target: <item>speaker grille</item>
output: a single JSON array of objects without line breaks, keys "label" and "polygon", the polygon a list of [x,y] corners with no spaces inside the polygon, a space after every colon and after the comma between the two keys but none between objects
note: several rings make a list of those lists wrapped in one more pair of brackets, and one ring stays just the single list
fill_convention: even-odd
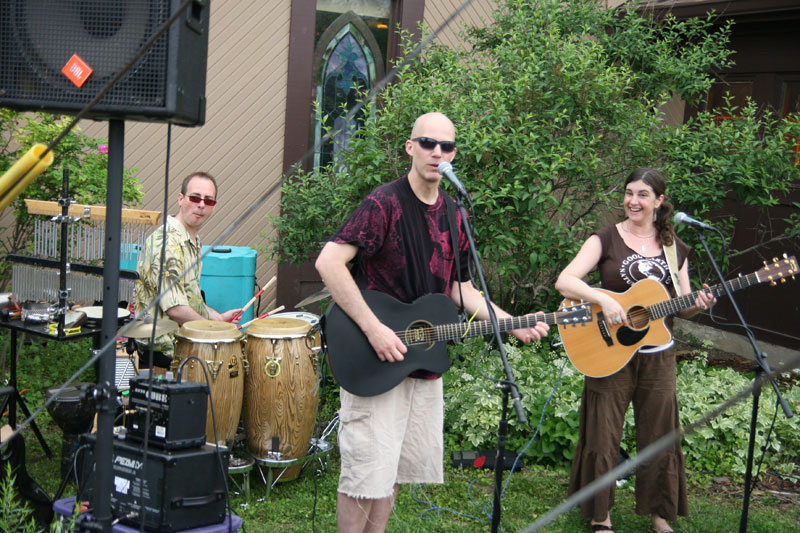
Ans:
[{"label": "speaker grille", "polygon": [[[3,0],[4,9],[9,9],[10,31],[1,35],[0,48],[21,51],[17,61],[13,60],[5,67],[9,69],[9,82],[15,84],[21,96],[55,102],[86,104],[118,73],[162,23],[169,17],[168,6],[146,0],[130,0],[119,2],[96,0],[74,0],[54,2],[50,0]],[[164,34],[153,46],[102,100],[103,105],[164,106],[168,34]],[[79,89],[60,71],[74,53],[80,56],[94,71],[83,86]]]},{"label": "speaker grille", "polygon": [[[179,5],[179,0],[0,0],[0,105],[25,110],[43,110],[74,113],[90,102],[133,57]],[[171,119],[175,122],[193,125],[204,122],[208,15],[208,0],[202,10],[189,11],[171,26],[97,104],[89,116],[97,118],[120,117],[147,120]],[[94,70],[81,88],[77,87],[60,71],[75,53]],[[190,18],[200,13],[198,21]]]}]

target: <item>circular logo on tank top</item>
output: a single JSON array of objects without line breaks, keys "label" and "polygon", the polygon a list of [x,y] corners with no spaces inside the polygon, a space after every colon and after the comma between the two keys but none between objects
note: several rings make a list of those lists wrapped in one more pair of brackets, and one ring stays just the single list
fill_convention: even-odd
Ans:
[{"label": "circular logo on tank top", "polygon": [[623,260],[619,272],[622,279],[630,286],[643,279],[652,279],[667,285],[671,285],[671,280],[666,260],[661,257],[644,257],[638,254],[632,254]]}]

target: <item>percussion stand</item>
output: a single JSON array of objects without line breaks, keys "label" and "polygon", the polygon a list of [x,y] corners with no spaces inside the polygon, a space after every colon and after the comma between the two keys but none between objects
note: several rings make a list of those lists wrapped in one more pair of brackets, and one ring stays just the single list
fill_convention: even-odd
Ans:
[{"label": "percussion stand", "polygon": [[[64,337],[65,318],[67,309],[67,299],[69,292],[67,285],[67,226],[72,220],[68,213],[71,202],[69,195],[69,170],[65,166],[63,170],[62,185],[62,197],[57,200],[62,209],[62,214],[53,218],[55,222],[61,222],[60,260],[59,271],[59,302],[56,310],[57,324],[57,331],[56,338],[61,341]],[[33,328],[27,329],[22,321],[19,328],[10,327],[11,333],[9,337],[11,346],[10,359],[10,382],[13,392],[4,400],[1,411],[5,410],[7,404],[9,408],[9,421],[12,428],[16,428],[16,410],[17,404],[26,417],[30,418],[31,414],[20,394],[17,387],[17,360],[20,349],[17,343],[17,330],[23,331],[23,335],[20,340],[24,339],[25,333],[29,332],[38,334],[42,333]],[[31,421],[31,428],[48,458],[52,457],[52,452],[35,422]],[[49,334],[44,337],[50,338]]]},{"label": "percussion stand", "polygon": [[[753,348],[754,358],[757,363],[755,374],[756,385],[753,390],[752,410],[744,486],[743,508],[740,518],[740,533],[746,533],[752,481],[752,471],[757,423],[759,399],[761,391],[761,377],[765,374],[773,386],[779,402],[787,418],[793,417],[793,412],[779,390],[778,384],[772,375],[769,365],[766,360],[767,355],[760,350],[755,337],[748,325],[735,301],[727,283],[709,248],[702,228],[693,225],[699,238],[729,300],[733,309]],[[717,229],[713,228],[722,237],[724,242],[724,237]]]},{"label": "percussion stand", "polygon": [[[494,472],[495,476],[494,499],[492,517],[492,532],[497,533],[499,527],[501,511],[502,483],[502,474],[504,462],[508,425],[507,417],[509,393],[511,396],[518,420],[524,425],[527,421],[521,403],[521,396],[514,380],[513,373],[508,361],[496,315],[492,306],[490,295],[480,263],[464,203],[465,197],[469,202],[469,197],[462,188],[457,187],[456,203],[461,215],[469,245],[471,256],[484,297],[492,328],[506,377],[499,385],[503,395],[501,418],[498,428],[498,445]],[[458,254],[458,249],[453,251]]]}]

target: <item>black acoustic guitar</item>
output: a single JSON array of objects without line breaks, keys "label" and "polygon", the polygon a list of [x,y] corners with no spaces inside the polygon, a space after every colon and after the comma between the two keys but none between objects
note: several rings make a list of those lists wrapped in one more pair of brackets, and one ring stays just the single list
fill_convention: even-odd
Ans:
[{"label": "black acoustic guitar", "polygon": [[[601,306],[594,304],[590,306],[593,317],[592,324],[571,326],[559,324],[559,330],[565,351],[575,368],[586,375],[594,377],[605,377],[615,373],[625,366],[639,348],[646,345],[657,346],[669,343],[672,337],[664,322],[665,317],[695,305],[699,290],[673,299],[662,284],[655,280],[645,279],[637,282],[627,291],[620,293],[599,289],[612,297],[625,309],[630,326],[609,322],[603,315]],[[732,292],[762,283],[778,284],[799,273],[796,258],[784,255],[783,259],[775,259],[756,272],[729,280],[724,283]],[[722,283],[705,289],[717,297],[724,295],[725,291]],[[570,304],[569,300],[565,300],[564,305]]]},{"label": "black acoustic guitar", "polygon": [[[356,323],[335,304],[327,311],[325,329],[329,366],[334,377],[345,390],[359,396],[372,396],[388,391],[417,369],[442,374],[450,368],[450,361],[445,342],[492,333],[491,321],[459,322],[457,308],[449,297],[442,294],[426,295],[407,305],[382,292],[366,290],[361,292],[367,304],[383,323],[392,328],[408,349],[403,361],[391,362],[381,361]],[[499,330],[506,331],[534,326],[538,321],[550,325],[587,322],[593,319],[588,305],[578,304],[550,313],[498,319]]]}]

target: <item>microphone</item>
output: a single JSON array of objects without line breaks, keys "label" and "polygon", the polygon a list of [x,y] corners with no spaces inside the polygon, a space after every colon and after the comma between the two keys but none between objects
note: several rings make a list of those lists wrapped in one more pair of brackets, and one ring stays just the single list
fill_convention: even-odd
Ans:
[{"label": "microphone", "polygon": [[695,219],[683,212],[680,211],[675,214],[673,219],[675,224],[686,224],[702,230],[709,230],[716,231],[715,228],[705,223]]},{"label": "microphone", "polygon": [[438,166],[438,174],[445,176],[456,189],[458,193],[467,198],[467,192],[465,187],[457,177],[453,171],[452,166],[449,162],[441,162]]}]

